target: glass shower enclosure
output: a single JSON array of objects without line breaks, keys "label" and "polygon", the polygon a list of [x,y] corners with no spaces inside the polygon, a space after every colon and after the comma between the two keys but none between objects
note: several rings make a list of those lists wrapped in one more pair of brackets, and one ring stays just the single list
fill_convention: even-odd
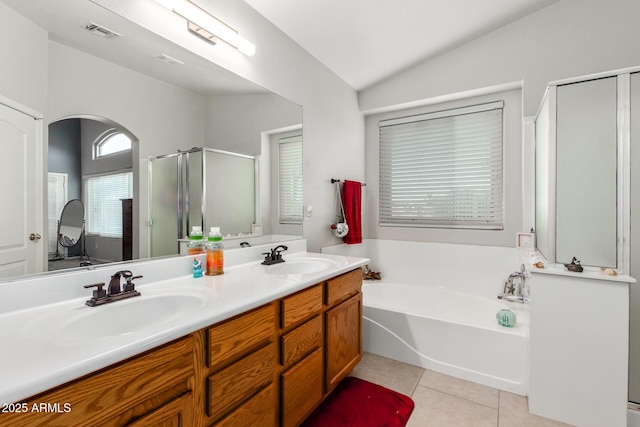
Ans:
[{"label": "glass shower enclosure", "polygon": [[187,239],[192,226],[201,226],[205,236],[211,226],[219,226],[223,235],[252,234],[252,225],[260,222],[259,213],[259,156],[251,156],[203,147],[155,157],[149,158],[150,230],[150,255],[154,257],[178,254],[180,249],[180,239]]}]

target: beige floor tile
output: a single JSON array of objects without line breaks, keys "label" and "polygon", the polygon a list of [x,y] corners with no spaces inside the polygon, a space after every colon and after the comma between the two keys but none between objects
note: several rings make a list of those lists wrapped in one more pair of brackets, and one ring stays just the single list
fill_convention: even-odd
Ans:
[{"label": "beige floor tile", "polygon": [[351,375],[371,382],[396,391],[410,397],[416,387],[424,369],[380,356],[368,353],[364,353],[362,361],[351,371]]},{"label": "beige floor tile", "polygon": [[425,370],[419,382],[419,385],[446,393],[455,396],[496,409],[498,409],[499,397],[499,390],[479,384],[450,376],[429,370]]},{"label": "beige floor tile", "polygon": [[496,427],[498,422],[498,410],[425,387],[418,386],[412,396],[415,403],[415,407],[406,427]]},{"label": "beige floor tile", "polygon": [[501,390],[499,402],[499,427],[566,427],[570,425],[538,416],[529,413],[527,401],[526,397],[521,396],[502,391]]}]

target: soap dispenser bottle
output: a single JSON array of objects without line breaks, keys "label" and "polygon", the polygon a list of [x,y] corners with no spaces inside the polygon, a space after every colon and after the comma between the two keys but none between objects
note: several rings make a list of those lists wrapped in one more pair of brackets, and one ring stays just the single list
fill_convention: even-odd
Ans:
[{"label": "soap dispenser bottle", "polygon": [[206,275],[219,275],[223,274],[224,255],[223,248],[222,238],[219,227],[211,227],[205,247],[206,249]]},{"label": "soap dispenser bottle", "polygon": [[189,236],[189,241],[187,245],[187,254],[191,255],[204,253],[205,248],[205,244],[203,239],[203,235],[201,226],[193,226],[191,232]]}]

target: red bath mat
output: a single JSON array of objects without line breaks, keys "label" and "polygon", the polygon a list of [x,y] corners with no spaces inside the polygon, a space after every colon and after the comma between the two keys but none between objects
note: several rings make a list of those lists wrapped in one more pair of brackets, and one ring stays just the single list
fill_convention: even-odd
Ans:
[{"label": "red bath mat", "polygon": [[304,422],[300,427],[401,427],[405,426],[414,408],[414,403],[411,398],[381,386],[353,377],[346,377],[331,394]]}]

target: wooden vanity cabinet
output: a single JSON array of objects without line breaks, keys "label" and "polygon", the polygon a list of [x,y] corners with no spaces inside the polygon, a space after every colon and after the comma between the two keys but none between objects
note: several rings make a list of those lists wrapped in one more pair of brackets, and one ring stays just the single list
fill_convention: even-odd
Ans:
[{"label": "wooden vanity cabinet", "polygon": [[56,412],[0,414],[0,425],[15,426],[168,426],[183,427],[218,426],[297,426],[311,413],[362,358],[361,328],[362,324],[361,271],[357,269],[198,331],[170,343],[41,394],[27,400],[28,409],[38,403],[58,404],[61,411],[69,404],[70,412]]}]

